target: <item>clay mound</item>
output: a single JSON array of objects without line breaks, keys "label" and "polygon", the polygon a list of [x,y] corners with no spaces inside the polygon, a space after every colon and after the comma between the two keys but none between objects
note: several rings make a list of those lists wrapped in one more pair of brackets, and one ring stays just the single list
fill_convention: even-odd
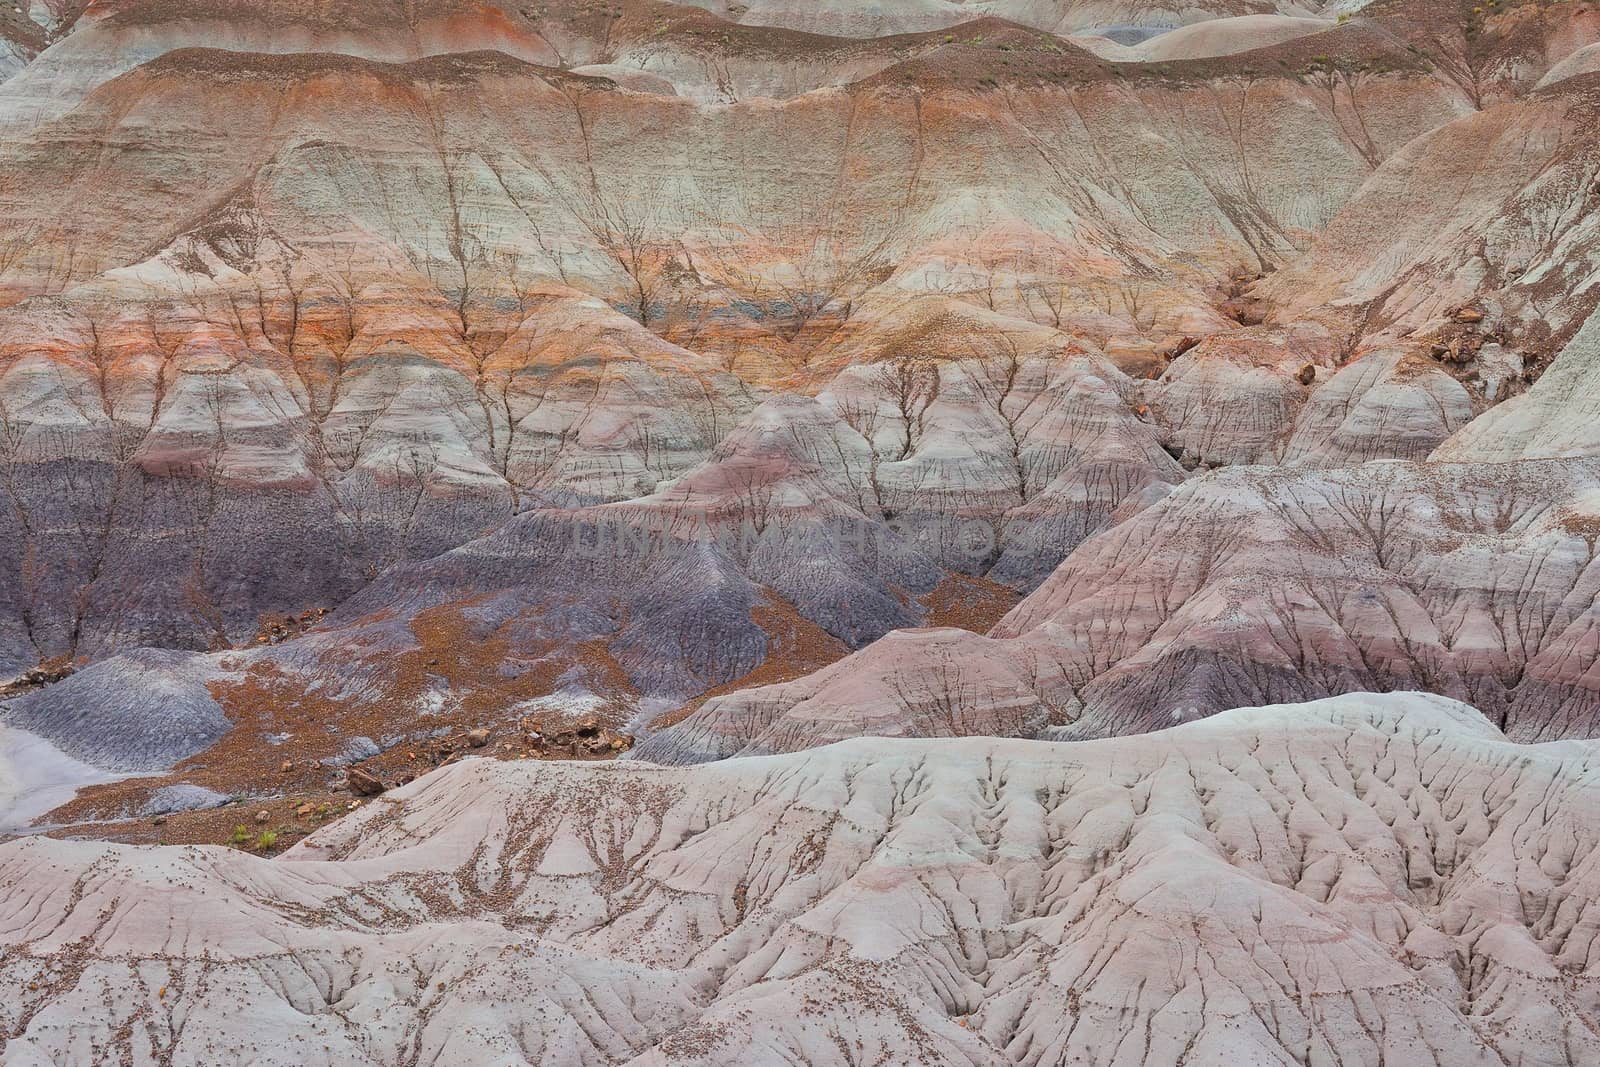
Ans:
[{"label": "clay mound", "polygon": [[962,630],[946,629],[894,631],[847,659],[797,681],[747,689],[710,700],[685,720],[651,736],[633,754],[658,763],[693,763],[738,756],[794,751],[860,736],[910,737],[1033,736],[1052,723],[1053,711],[1040,691],[1050,692],[1052,682],[1036,675],[1002,643]]},{"label": "clay mound", "polygon": [[154,649],[140,649],[96,663],[53,685],[0,706],[0,721],[43,738],[72,758],[104,770],[125,773],[160,771],[212,745],[232,726],[206,687],[220,673],[203,655]]},{"label": "clay mound", "polygon": [[1430,696],[1394,695],[1245,710],[1148,737],[1071,746],[999,741],[852,741],[816,751],[691,768],[466,761],[391,793],[272,862],[220,848],[144,848],[33,838],[0,845],[0,980],[10,991],[8,1061],[105,1062],[137,1032],[150,1059],[306,1063],[739,1064],[780,1059],[830,1067],[862,1062],[996,1064],[1082,1058],[1132,1043],[1139,1063],[1290,1062],[1312,1047],[1335,1063],[1503,1063],[1508,1032],[1530,1060],[1588,1063],[1600,1055],[1574,975],[1592,966],[1593,936],[1580,919],[1600,893],[1590,864],[1600,820],[1592,744],[1510,745],[1471,708]]},{"label": "clay mound", "polygon": [[795,4],[781,0],[755,0],[751,3],[733,3],[728,0],[688,0],[744,25],[781,27],[856,38],[882,37],[895,34],[934,31],[967,23],[979,17],[991,16],[1056,33],[1079,32],[1103,32],[1108,29],[1160,31],[1186,22],[1299,8],[1252,0],[1210,0],[1202,4],[1180,4],[1155,0],[1097,0],[1066,5],[1040,4],[1031,0],[909,0],[828,0],[818,3]]},{"label": "clay mound", "polygon": [[1333,29],[1336,24],[1327,20],[1270,14],[1252,14],[1193,23],[1158,35],[1130,49],[1135,60],[1153,63],[1201,59],[1235,54],[1264,48]]},{"label": "clay mound", "polygon": [[691,2],[748,26],[775,27],[843,37],[866,38],[940,30],[972,18],[970,11],[947,0],[914,0],[887,3],[880,0],[833,0],[801,5],[775,0],[759,0],[751,4],[730,4],[720,0],[689,0]]},{"label": "clay mound", "polygon": [[1291,472],[1244,468],[1190,481],[1133,519],[1088,542],[992,631],[1054,658],[1075,684],[1085,712],[1070,732],[1077,737],[1139,731],[1265,699],[1304,698],[1343,691],[1423,688],[1468,699],[1521,740],[1592,736],[1597,728],[1591,646],[1596,617],[1592,589],[1595,465],[1588,460],[1488,464],[1378,463],[1332,470]]}]

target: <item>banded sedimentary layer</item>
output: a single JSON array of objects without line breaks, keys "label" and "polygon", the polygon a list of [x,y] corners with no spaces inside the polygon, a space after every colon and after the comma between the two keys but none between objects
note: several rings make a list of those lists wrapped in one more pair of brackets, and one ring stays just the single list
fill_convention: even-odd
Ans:
[{"label": "banded sedimentary layer", "polygon": [[1023,2],[502,3],[497,0],[41,0],[0,7],[0,833],[46,833],[0,847],[0,1057],[27,1062],[1062,1063],[1583,1063],[1595,1058],[1587,960],[1589,749],[1600,728],[1600,447],[1593,387],[1600,346],[1600,16],[1590,4]]}]

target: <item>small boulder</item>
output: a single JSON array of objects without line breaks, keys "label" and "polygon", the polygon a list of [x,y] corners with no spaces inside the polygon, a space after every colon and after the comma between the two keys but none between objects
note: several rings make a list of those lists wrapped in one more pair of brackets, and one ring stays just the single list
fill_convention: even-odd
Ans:
[{"label": "small boulder", "polygon": [[346,772],[346,778],[347,786],[351,792],[358,796],[369,797],[384,793],[388,788],[387,784],[372,774],[358,767],[349,767]]},{"label": "small boulder", "polygon": [[1303,386],[1309,386],[1316,380],[1316,369],[1313,364],[1307,363],[1301,367],[1296,376],[1296,380]]},{"label": "small boulder", "polygon": [[1478,323],[1483,321],[1485,317],[1484,312],[1480,309],[1468,306],[1460,308],[1455,314],[1455,318],[1458,322],[1467,323]]},{"label": "small boulder", "polygon": [[254,817],[256,824],[265,824],[271,821],[271,813],[267,810],[259,810]]},{"label": "small boulder", "polygon": [[487,728],[481,727],[472,730],[466,734],[466,738],[468,745],[473,748],[482,748],[487,744],[491,731]]},{"label": "small boulder", "polygon": [[140,815],[163,816],[182,812],[213,809],[226,803],[230,799],[227,795],[190,783],[181,783],[162,787],[153,792],[141,808]]}]

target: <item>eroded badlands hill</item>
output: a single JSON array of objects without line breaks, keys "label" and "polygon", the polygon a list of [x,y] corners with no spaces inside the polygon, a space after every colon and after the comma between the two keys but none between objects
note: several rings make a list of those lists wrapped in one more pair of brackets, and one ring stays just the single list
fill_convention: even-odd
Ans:
[{"label": "eroded badlands hill", "polygon": [[1598,794],[1594,742],[1511,745],[1475,711],[1444,699],[1407,694],[1238,711],[1147,737],[1068,745],[1001,741],[856,741],[784,757],[736,760],[694,769],[472,761],[439,771],[321,832],[275,862],[217,848],[136,847],[32,838],[0,846],[0,978],[7,1063],[103,1062],[127,1050],[140,1062],[657,1064],[1116,1063],[1585,1064],[1600,1055],[1591,1026]]},{"label": "eroded badlands hill", "polygon": [[1592,382],[1600,337],[1600,11],[1581,3],[929,3],[574,4],[44,0],[0,9],[0,821],[148,841],[226,839],[238,797],[300,834],[354,788],[383,789],[475,750],[508,758],[635,756],[673,764],[800,750],[865,734],[1083,739],[1149,731],[1234,708],[1368,691],[1423,690],[1468,702],[1518,743],[1595,736],[1600,715],[1600,493]]},{"label": "eroded badlands hill", "polygon": [[1600,9],[1573,2],[1032,0],[508,4],[500,0],[40,0],[0,6],[0,838],[0,938],[0,1058],[9,1063],[331,1063],[1584,1064],[1600,1061],[1593,993],[1594,744],[1600,733]]}]

